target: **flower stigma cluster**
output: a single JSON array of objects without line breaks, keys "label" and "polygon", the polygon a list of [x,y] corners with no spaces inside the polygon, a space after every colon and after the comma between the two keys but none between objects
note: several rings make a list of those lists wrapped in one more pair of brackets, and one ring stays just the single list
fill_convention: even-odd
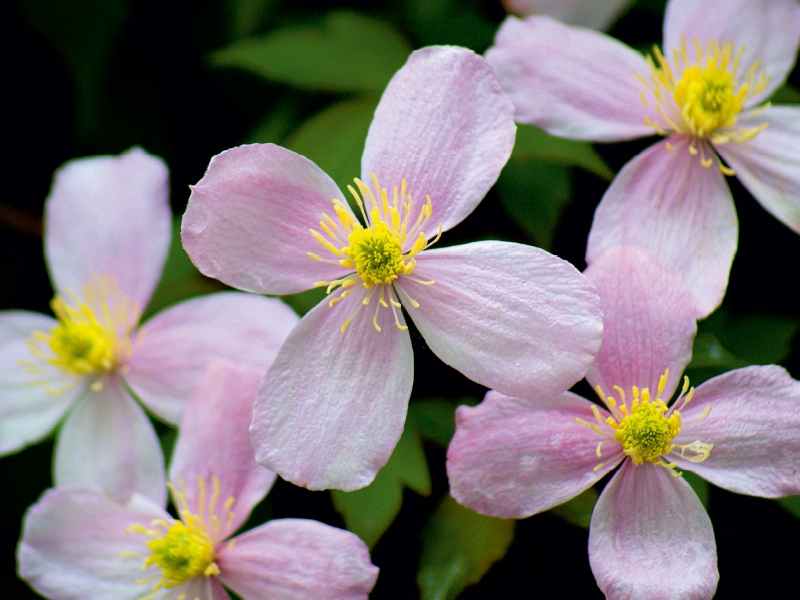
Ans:
[{"label": "flower stigma cluster", "polygon": [[410,218],[415,207],[404,178],[399,189],[395,186],[391,203],[386,189],[381,187],[376,176],[371,174],[374,192],[357,177],[354,181],[359,191],[349,184],[348,189],[359,207],[365,226],[358,222],[352,215],[345,203],[338,199],[332,199],[336,220],[324,213],[319,224],[323,234],[313,229],[309,232],[332,257],[328,258],[309,252],[308,256],[315,260],[339,265],[354,272],[337,280],[315,282],[314,287],[326,287],[328,295],[340,285],[341,293],[329,300],[329,307],[345,298],[360,285],[369,292],[342,324],[340,330],[343,334],[361,307],[368,305],[377,293],[377,300],[372,322],[377,332],[382,331],[377,321],[380,308],[391,308],[396,326],[403,331],[408,327],[400,323],[397,311],[401,306],[399,296],[416,309],[419,305],[404,289],[392,285],[400,276],[421,285],[433,285],[436,281],[424,281],[411,276],[417,264],[414,256],[439,241],[443,225],[439,224],[437,236],[430,242],[421,228],[432,217],[432,203],[428,195],[414,222]]},{"label": "flower stigma cluster", "polygon": [[[735,54],[733,42],[709,41],[706,48],[695,37],[696,62],[690,63],[685,37],[680,48],[673,50],[672,64],[655,45],[653,55],[646,57],[651,70],[649,81],[639,73],[634,74],[656,98],[655,109],[663,122],[645,117],[645,123],[660,135],[681,134],[690,137],[689,153],[700,156],[701,165],[709,168],[715,161],[722,174],[735,175],[734,171],[722,164],[715,155],[706,156],[703,144],[697,142],[707,140],[715,144],[749,141],[768,126],[768,122],[749,128],[736,127],[737,119],[749,98],[762,92],[770,81],[758,60],[739,78],[738,73],[745,46],[741,46]],[[753,116],[765,110],[771,105],[767,103],[749,114]],[[645,106],[649,105],[643,90],[640,98]]]},{"label": "flower stigma cluster", "polygon": [[[34,357],[56,367],[60,370],[75,376],[97,374],[101,375],[121,368],[132,351],[131,334],[139,319],[140,314],[136,303],[120,292],[113,276],[96,276],[83,289],[82,297],[70,290],[66,292],[72,302],[57,294],[50,304],[59,324],[48,333],[36,331],[26,343]],[[36,361],[21,361],[31,375],[42,374],[42,370]],[[98,380],[91,385],[93,390],[97,391],[103,387]],[[50,390],[54,393],[59,393],[67,388]],[[137,341],[142,342],[141,331]]]},{"label": "flower stigma cluster", "polygon": [[[188,505],[185,485],[180,481],[182,491],[178,492],[172,484],[168,484],[179,512],[180,520],[167,521],[159,519],[152,521],[149,526],[137,522],[127,528],[127,533],[137,533],[150,538],[147,544],[150,554],[143,557],[142,570],[146,569],[153,565],[162,570],[161,578],[151,577],[138,580],[136,584],[149,584],[155,582],[152,592],[144,596],[139,600],[152,600],[160,589],[179,586],[196,577],[208,577],[221,574],[216,562],[216,543],[225,538],[231,527],[234,517],[231,509],[234,503],[234,497],[228,498],[223,507],[223,514],[227,514],[227,522],[223,527],[214,511],[220,490],[220,483],[217,477],[212,478],[213,492],[206,508],[206,485],[204,477],[198,477],[200,493],[198,504],[198,513],[192,513]],[[127,552],[120,555],[121,558],[142,558],[141,553]],[[175,600],[184,600],[187,592],[181,592]],[[226,548],[234,546],[234,540],[228,542]]]},{"label": "flower stigma cluster", "polygon": [[[688,377],[684,377],[683,389],[671,409],[661,398],[669,377],[669,369],[660,377],[656,398],[652,398],[649,388],[644,388],[640,391],[635,385],[632,389],[632,403],[628,406],[625,392],[620,386],[613,386],[620,398],[606,395],[599,385],[594,389],[609,408],[612,416],[603,419],[597,406],[591,406],[597,423],[591,423],[579,418],[575,419],[578,423],[619,444],[624,454],[630,457],[634,465],[641,465],[647,462],[671,469],[674,476],[681,476],[681,472],[675,470],[676,464],[665,459],[677,446],[671,441],[681,432],[681,411],[693,399],[694,387],[690,388]],[[698,441],[678,446],[681,457],[692,462],[702,462],[708,458],[714,445]],[[600,441],[596,449],[596,455],[602,458],[602,447],[607,441]],[[697,420],[705,420],[711,409],[710,404]],[[604,462],[594,467],[596,472],[609,462]]]}]

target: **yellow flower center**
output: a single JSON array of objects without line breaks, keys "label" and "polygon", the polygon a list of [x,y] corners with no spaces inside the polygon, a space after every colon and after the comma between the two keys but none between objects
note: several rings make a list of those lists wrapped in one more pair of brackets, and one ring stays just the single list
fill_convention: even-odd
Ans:
[{"label": "yellow flower center", "polygon": [[[71,375],[104,374],[119,368],[130,355],[132,349],[131,334],[139,319],[139,310],[135,303],[119,291],[113,276],[96,276],[84,287],[82,297],[68,290],[69,302],[58,294],[50,304],[59,323],[49,332],[35,332],[27,344],[33,356]],[[34,361],[20,361],[28,367],[28,372],[35,375],[42,373],[41,365]]]},{"label": "yellow flower center", "polygon": [[[757,60],[742,76],[738,74],[741,58],[745,48],[741,46],[735,54],[732,42],[718,43],[712,39],[704,49],[695,37],[696,61],[691,63],[684,38],[680,49],[674,50],[671,63],[655,46],[653,56],[646,57],[651,70],[649,80],[639,74],[635,74],[655,98],[655,107],[650,107],[645,92],[641,93],[642,103],[658,112],[658,118],[645,117],[645,123],[661,135],[681,134],[690,137],[689,153],[700,156],[701,164],[708,167],[715,162],[724,174],[733,175],[733,171],[721,163],[716,155],[707,156],[702,141],[707,140],[717,145],[732,142],[741,142],[751,139],[767,127],[769,123],[747,128],[737,127],[738,118],[748,99],[762,92],[769,83],[769,78]],[[749,114],[754,115],[770,107],[768,103]]]},{"label": "yellow flower center", "polygon": [[[681,411],[693,398],[695,388],[690,388],[688,377],[684,377],[684,387],[671,409],[661,398],[669,377],[669,368],[660,378],[656,398],[652,400],[649,388],[632,388],[632,403],[627,405],[625,392],[620,386],[613,386],[619,397],[607,396],[598,385],[595,390],[611,411],[611,416],[604,419],[596,406],[592,406],[595,423],[576,417],[575,421],[608,439],[600,442],[596,448],[598,458],[602,457],[602,447],[608,440],[612,440],[621,446],[623,453],[630,457],[634,465],[641,465],[647,462],[674,469],[676,464],[665,459],[676,447],[672,440],[681,432]],[[681,457],[692,462],[701,462],[708,458],[714,445],[698,441],[678,446]],[[712,409],[709,405],[698,419],[703,420]],[[605,462],[595,466],[596,471],[610,463]],[[674,476],[680,476],[681,472],[673,471]]]},{"label": "yellow flower center", "polygon": [[426,203],[420,207],[416,221],[412,221],[413,199],[407,192],[406,181],[402,180],[400,190],[395,186],[391,202],[386,188],[381,188],[376,176],[371,174],[374,191],[356,177],[354,181],[359,192],[352,186],[347,186],[360,210],[364,221],[364,226],[354,218],[345,203],[338,199],[332,199],[336,220],[324,213],[319,223],[322,233],[311,228],[310,232],[327,254],[306,253],[314,260],[338,265],[353,272],[339,280],[315,282],[315,287],[326,287],[328,293],[341,285],[341,293],[329,300],[329,307],[345,298],[355,289],[362,287],[370,291],[340,327],[345,331],[360,308],[368,305],[377,292],[378,299],[372,321],[377,332],[382,331],[377,322],[379,307],[391,308],[396,326],[400,329],[408,329],[399,320],[397,309],[401,307],[399,294],[415,309],[420,305],[404,290],[391,284],[400,277],[422,285],[433,285],[435,281],[423,281],[411,276],[417,264],[414,256],[435,243],[441,235],[441,223],[435,239],[430,242],[422,229],[433,213],[430,197],[426,197]]},{"label": "yellow flower center", "polygon": [[[197,513],[193,513],[188,506],[185,486],[181,483],[182,491],[178,491],[172,484],[168,484],[181,519],[169,522],[159,519],[152,521],[149,526],[136,522],[127,528],[127,533],[137,533],[150,538],[146,544],[149,550],[143,561],[142,570],[154,565],[161,570],[161,576],[138,580],[136,584],[149,584],[155,582],[153,593],[144,596],[139,600],[152,600],[160,589],[174,587],[185,583],[193,578],[202,576],[207,577],[219,575],[221,571],[216,563],[216,546],[220,539],[229,535],[234,516],[231,510],[235,498],[228,498],[221,511],[227,516],[227,522],[223,527],[214,511],[220,490],[220,483],[217,477],[213,477],[213,493],[206,507],[206,485],[204,477],[198,477],[200,493]],[[139,553],[122,553],[120,557],[143,558]],[[234,546],[234,540],[228,542],[226,548]]]}]

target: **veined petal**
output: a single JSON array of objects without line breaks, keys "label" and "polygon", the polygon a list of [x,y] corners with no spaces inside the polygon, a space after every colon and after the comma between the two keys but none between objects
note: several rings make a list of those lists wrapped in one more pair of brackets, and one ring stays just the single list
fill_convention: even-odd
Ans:
[{"label": "veined petal", "polygon": [[498,32],[494,46],[487,51],[486,58],[494,68],[503,88],[516,107],[516,121],[535,125],[554,135],[592,141],[617,141],[652,135],[652,130],[644,121],[648,111],[639,97],[645,86],[633,74],[645,76],[651,71],[642,55],[613,38],[592,30],[566,25],[545,16],[535,16],[524,20],[508,17]]},{"label": "veined petal", "polygon": [[78,293],[94,275],[113,275],[121,292],[135,301],[141,310],[147,305],[160,278],[170,243],[171,229],[168,171],[162,160],[136,147],[120,155],[83,158],[70,161],[56,171],[52,188],[45,207],[45,251],[48,268],[57,292],[63,295],[68,288]]},{"label": "veined petal", "polygon": [[37,331],[50,332],[58,323],[50,317],[27,311],[2,311],[0,315],[0,455],[8,454],[42,438],[54,428],[78,395],[82,393],[86,385],[82,378],[65,373],[33,355],[25,342]]},{"label": "veined petal", "polygon": [[116,376],[109,376],[103,382],[103,388],[99,391],[87,390],[70,413],[58,434],[54,463],[54,481],[57,486],[74,485],[100,485],[112,500],[124,503],[134,491],[148,497],[163,506],[167,500],[163,457],[160,445],[148,417],[125,389],[123,384]]},{"label": "veined petal", "polygon": [[146,571],[142,570],[143,560],[148,551],[145,537],[127,533],[126,528],[135,523],[149,524],[154,519],[170,519],[169,514],[151,499],[134,493],[126,504],[119,504],[111,500],[98,487],[61,487],[48,490],[27,512],[24,519],[22,536],[17,552],[19,573],[36,591],[52,600],[136,600],[147,594],[149,589],[135,581],[160,574],[158,567],[152,566]]},{"label": "veined petal", "polygon": [[[379,332],[375,330],[370,314],[374,314],[378,300],[374,296],[369,305],[361,307],[344,334],[339,330],[366,296],[362,287],[349,296],[331,307],[324,301],[311,310],[291,332],[261,384],[255,403],[250,434],[257,461],[293,483],[313,489],[337,488],[349,491],[368,485],[388,460],[402,432],[413,380],[413,357],[409,334],[395,327],[391,309],[378,308]],[[398,310],[401,326],[405,322]]]},{"label": "veined petal", "polygon": [[318,227],[324,213],[333,214],[331,199],[344,197],[332,179],[311,161],[287,149],[271,144],[252,144],[229,149],[212,158],[204,177],[193,187],[183,219],[181,232],[183,245],[193,262],[202,273],[241,290],[279,295],[295,293],[311,288],[315,282],[335,279],[344,272],[340,266],[311,259],[306,252],[320,253],[320,246],[308,230]]},{"label": "veined petal", "polygon": [[[687,150],[688,141],[678,135],[651,147],[631,160],[619,173],[605,194],[595,214],[587,245],[587,262],[591,264],[605,247],[642,247],[662,266],[681,274],[690,289],[697,307],[697,318],[705,317],[718,306],[724,295],[738,238],[738,222],[729,189],[717,167],[703,168],[699,157],[691,155]],[[714,151],[705,145],[706,155]],[[667,143],[672,143],[672,152],[667,149]]]},{"label": "veined petal", "polygon": [[[180,489],[185,489],[189,508],[198,513],[201,495],[207,501],[214,493],[213,477],[219,481],[218,497],[214,505],[214,511],[223,527],[216,541],[226,538],[246,521],[253,507],[265,496],[275,479],[275,475],[255,462],[249,439],[249,427],[252,417],[252,407],[263,372],[259,369],[237,366],[229,362],[211,361],[204,377],[200,378],[188,403],[171,461],[169,478]],[[234,518],[230,523],[224,506],[229,497],[235,500],[231,508]],[[200,488],[198,477],[204,478],[204,487]]]},{"label": "veined petal", "polygon": [[244,600],[259,600],[267,598],[294,600],[366,600],[376,581],[379,569],[371,564],[367,547],[356,535],[315,521],[296,519],[281,519],[268,522],[235,538],[235,545],[221,553],[218,560],[222,581]]},{"label": "veined petal", "polygon": [[584,0],[507,0],[503,3],[508,11],[519,16],[526,16],[536,14],[543,14],[557,19],[563,22],[605,31],[621,13],[630,0],[593,0],[589,3]]},{"label": "veined petal", "polygon": [[[576,417],[589,422],[595,422],[591,403],[569,392],[545,400],[531,401],[510,397],[490,390],[481,404],[473,408],[462,406],[456,412],[456,431],[447,453],[447,469],[452,495],[458,502],[483,514],[506,518],[523,518],[561,504],[590,487],[615,467],[624,457],[620,444],[603,438],[590,429],[576,422]],[[596,453],[598,443],[606,441],[600,458]],[[604,417],[609,414],[600,409]],[[604,467],[595,470],[602,462]]]},{"label": "veined petal", "polygon": [[[754,366],[731,371],[710,380],[698,387],[690,405],[681,412],[683,423],[681,433],[673,440],[677,446],[700,441],[714,445],[710,455],[701,463],[681,459],[678,451],[670,455],[680,467],[694,471],[718,486],[739,493],[768,497],[800,495],[800,397],[800,382],[794,381],[782,367],[772,366]],[[710,405],[711,409],[706,417],[699,420]]]},{"label": "veined petal", "polygon": [[186,401],[198,379],[202,376],[211,358],[230,360],[239,365],[249,366],[265,372],[276,356],[279,348],[299,319],[290,308],[278,300],[243,293],[227,292],[192,299],[167,309],[146,323],[137,335],[144,337],[127,362],[128,372],[123,376],[133,391],[146,406],[164,420],[176,424],[180,421]]},{"label": "veined petal", "polygon": [[599,586],[608,600],[709,600],[714,594],[719,578],[713,529],[708,515],[691,487],[680,477],[672,477],[666,469],[648,462],[638,466],[627,460],[601,493],[593,513],[589,535],[589,557],[592,570]]},{"label": "veined petal", "polygon": [[670,0],[666,9],[664,25],[664,47],[666,56],[671,56],[672,49],[680,48],[682,36],[686,39],[692,61],[695,56],[693,39],[697,38],[704,47],[710,41],[733,42],[736,52],[742,45],[745,49],[740,62],[739,74],[746,72],[756,61],[760,61],[770,79],[769,83],[763,91],[749,99],[748,106],[758,105],[782,85],[794,65],[800,41],[800,8],[796,0],[727,0],[723,3],[713,0]]},{"label": "veined petal", "polygon": [[755,116],[740,118],[739,125],[744,128],[769,123],[769,127],[748,141],[717,146],[718,152],[735,171],[740,180],[751,193],[768,211],[794,231],[800,234],[800,107],[771,107]]},{"label": "veined petal", "polygon": [[608,394],[616,384],[629,392],[633,386],[655,390],[666,369],[673,371],[661,397],[669,399],[680,382],[680,375],[690,360],[696,328],[694,305],[689,291],[678,274],[661,267],[645,252],[637,248],[609,248],[600,254],[585,272],[587,277],[595,286],[600,297],[604,318],[603,342],[595,360],[586,376],[592,386],[600,385]]},{"label": "veined petal", "polygon": [[189,600],[230,600],[230,596],[221,583],[218,576],[199,576],[191,579],[181,586],[161,590],[152,600],[171,600],[181,598],[180,594],[185,593],[184,599]]},{"label": "veined petal", "polygon": [[458,246],[426,251],[418,255],[414,277],[424,281],[435,280],[434,285],[421,285],[401,276],[396,286],[420,304],[418,309],[406,303],[406,309],[430,347],[443,361],[477,382],[506,394],[532,399],[547,398],[563,392],[583,376],[598,349],[602,330],[598,299],[593,288],[572,265],[538,248],[505,242],[477,242]]},{"label": "veined petal", "polygon": [[417,50],[391,80],[379,103],[368,134],[362,159],[362,180],[367,181],[372,172],[389,191],[405,178],[416,209],[412,209],[411,222],[415,222],[427,195],[432,199],[433,216],[422,229],[430,237],[435,236],[439,222],[446,231],[462,220],[475,208],[495,182],[511,153],[515,141],[514,108],[501,89],[492,69],[483,58],[464,48],[448,46],[435,46]]}]

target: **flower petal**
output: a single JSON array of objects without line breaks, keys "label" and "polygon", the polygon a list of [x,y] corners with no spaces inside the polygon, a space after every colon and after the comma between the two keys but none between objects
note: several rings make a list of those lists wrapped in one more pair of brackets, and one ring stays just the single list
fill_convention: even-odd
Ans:
[{"label": "flower petal", "polygon": [[63,295],[69,289],[78,292],[92,279],[93,275],[114,275],[121,292],[134,300],[142,310],[147,305],[160,278],[170,243],[171,229],[168,171],[162,160],[136,147],[118,156],[106,156],[76,159],[65,164],[56,171],[52,188],[45,207],[45,248],[47,263],[56,291]]},{"label": "flower petal", "polygon": [[42,438],[53,429],[75,399],[83,391],[85,384],[82,379],[65,373],[32,354],[26,343],[35,331],[48,332],[56,326],[56,321],[50,317],[27,311],[3,311],[0,315],[0,455],[8,454]]},{"label": "flower petal", "polygon": [[158,439],[148,418],[115,376],[109,376],[104,380],[102,390],[86,392],[69,414],[58,435],[54,463],[54,478],[56,486],[75,485],[100,485],[113,501],[124,502],[135,492],[145,495],[163,506],[166,501],[166,491],[163,456]]},{"label": "flower petal", "polygon": [[631,0],[593,0],[589,2],[582,0],[507,0],[503,3],[509,12],[521,16],[526,16],[536,14],[544,14],[563,22],[604,31],[613,23]]},{"label": "flower petal", "polygon": [[645,124],[644,118],[649,113],[639,97],[645,86],[635,77],[635,73],[646,76],[650,71],[644,56],[615,39],[595,31],[567,25],[545,16],[536,16],[523,20],[510,17],[502,24],[493,45],[487,52],[485,57],[494,68],[503,88],[516,107],[516,121],[535,125],[554,135],[570,138],[594,141],[618,141],[651,135],[653,130]]},{"label": "flower petal", "polygon": [[690,293],[678,274],[661,267],[645,252],[636,248],[609,248],[585,271],[587,277],[595,286],[601,299],[604,321],[603,343],[586,377],[592,386],[600,385],[608,394],[615,385],[629,392],[633,386],[657,390],[660,377],[668,367],[672,373],[662,395],[665,400],[670,398],[680,381],[680,375],[690,360],[696,328],[693,303]]},{"label": "flower petal", "polygon": [[469,244],[427,251],[418,255],[413,278],[436,281],[434,285],[420,285],[403,277],[396,286],[420,304],[418,309],[406,302],[405,307],[430,347],[443,361],[477,382],[506,394],[533,399],[552,397],[568,388],[583,376],[598,349],[602,330],[598,299],[592,287],[572,265],[538,248],[505,242],[478,242]]},{"label": "flower petal", "polygon": [[[510,397],[490,390],[481,404],[473,408],[462,406],[456,412],[456,431],[447,453],[447,469],[452,495],[461,504],[482,514],[506,518],[523,518],[565,502],[590,487],[616,466],[624,457],[620,445],[575,422],[575,417],[595,423],[591,403],[569,392],[545,400],[531,401]],[[596,447],[603,441],[609,442],[600,458],[596,454]],[[603,468],[595,470],[601,463],[606,463]],[[601,410],[604,417],[609,414]]]},{"label": "flower petal", "polygon": [[501,89],[492,69],[483,58],[464,48],[448,46],[434,46],[415,51],[392,79],[382,97],[369,130],[362,160],[362,180],[367,181],[372,172],[389,191],[405,179],[417,210],[412,212],[411,222],[415,222],[427,195],[431,197],[434,216],[422,230],[430,236],[436,233],[438,224],[446,231],[465,218],[477,205],[496,181],[514,146],[516,128],[513,121],[514,108]]},{"label": "flower petal", "polygon": [[222,581],[244,600],[260,600],[268,597],[277,600],[316,600],[322,598],[333,600],[366,600],[376,581],[379,569],[372,564],[366,546],[356,535],[315,521],[296,519],[281,519],[272,521],[235,538],[236,544],[224,550],[218,557]]},{"label": "flower petal", "polygon": [[[630,161],[615,178],[597,209],[589,236],[587,251],[587,263],[593,262],[604,247],[642,247],[661,265],[682,275],[694,298],[699,318],[706,316],[718,306],[724,296],[738,237],[738,223],[729,188],[718,169],[702,167],[699,158],[688,153],[686,139],[674,137],[649,148]],[[666,143],[673,143],[673,151],[667,151]]]},{"label": "flower petal", "polygon": [[739,125],[743,127],[756,126],[766,122],[770,126],[748,141],[723,145],[716,147],[720,154],[735,171],[738,177],[756,199],[773,215],[796,232],[800,234],[800,107],[781,106],[768,109],[754,117],[740,119]]},{"label": "flower petal", "polygon": [[709,600],[714,594],[719,578],[713,529],[708,515],[694,492],[684,479],[671,477],[666,469],[648,462],[636,467],[628,459],[601,494],[593,513],[589,535],[589,557],[592,570],[600,588],[609,600],[636,599],[659,600]]},{"label": "flower petal", "polygon": [[[693,443],[697,440],[714,445],[708,458],[702,462],[690,462],[681,458],[677,451],[671,456],[680,467],[693,471],[720,487],[739,493],[768,497],[800,495],[800,399],[800,382],[796,381],[781,367],[772,365],[747,367],[729,372],[709,380],[699,387],[690,405],[681,412],[683,423],[681,433],[673,440],[676,445]],[[711,410],[707,417],[698,421],[710,404]]]},{"label": "flower petal", "polygon": [[278,295],[295,293],[311,288],[316,281],[333,280],[342,274],[342,267],[311,259],[306,252],[320,253],[320,246],[309,232],[309,228],[318,228],[323,212],[335,216],[331,202],[333,198],[345,199],[333,180],[311,161],[287,149],[271,144],[252,144],[229,149],[213,157],[203,178],[193,187],[182,223],[182,243],[191,259],[200,271],[240,290]]},{"label": "flower petal", "polygon": [[156,595],[152,600],[169,600],[181,598],[181,594],[187,594],[182,598],[195,600],[230,600],[230,596],[221,583],[218,577],[213,576],[209,577],[199,576],[191,579],[181,586],[177,586],[169,589],[162,589],[161,595]]},{"label": "flower petal", "polygon": [[[337,488],[350,491],[368,485],[388,460],[402,432],[413,380],[413,356],[409,334],[396,328],[389,309],[380,308],[378,314],[380,333],[375,330],[370,315],[377,303],[374,297],[367,308],[360,304],[365,295],[360,287],[344,300],[331,307],[323,301],[305,316],[290,334],[261,384],[254,406],[251,440],[258,462],[293,483],[313,489]],[[341,324],[360,306],[359,311],[344,334],[340,332]]]},{"label": "flower petal", "polygon": [[[148,498],[135,493],[125,505],[112,501],[97,487],[64,487],[49,490],[27,511],[23,524],[23,532],[17,553],[19,573],[36,591],[52,600],[86,600],[89,596],[94,600],[138,600],[150,592],[153,587],[135,582],[161,573],[154,565],[142,571],[143,558],[148,552],[146,537],[125,531],[134,523],[148,524],[155,519],[171,519],[167,512]],[[133,556],[119,556],[127,552]]]},{"label": "flower petal", "polygon": [[696,37],[704,47],[709,41],[714,40],[718,43],[732,41],[736,52],[744,45],[739,74],[745,73],[756,61],[760,61],[769,78],[769,83],[763,92],[752,97],[748,102],[748,106],[758,105],[782,85],[794,65],[800,41],[800,8],[796,0],[727,0],[724,4],[714,0],[670,0],[666,9],[664,25],[664,40],[665,56],[671,56],[673,48],[680,48],[682,38],[686,39],[691,59],[694,62],[695,52],[693,41]]},{"label": "flower petal", "polygon": [[[275,475],[255,462],[249,439],[249,427],[252,417],[253,402],[263,374],[261,370],[237,366],[229,362],[211,361],[206,375],[199,380],[188,403],[170,465],[169,478],[173,483],[185,488],[190,509],[200,513],[199,498],[211,498],[214,478],[219,481],[219,491],[214,511],[223,527],[219,535],[220,540],[226,538],[246,521],[253,507],[265,496],[275,479]],[[224,502],[231,497],[235,499],[232,509],[235,518],[229,524]],[[205,489],[201,491],[198,481],[199,476],[205,479]]]},{"label": "flower petal", "polygon": [[158,416],[171,423],[177,424],[181,419],[186,401],[193,387],[205,371],[210,358],[219,358],[266,371],[274,359],[282,343],[299,319],[290,308],[278,300],[248,294],[230,292],[214,294],[189,300],[167,309],[145,324],[143,338],[127,362],[129,372],[125,374],[125,380],[143,403]]}]

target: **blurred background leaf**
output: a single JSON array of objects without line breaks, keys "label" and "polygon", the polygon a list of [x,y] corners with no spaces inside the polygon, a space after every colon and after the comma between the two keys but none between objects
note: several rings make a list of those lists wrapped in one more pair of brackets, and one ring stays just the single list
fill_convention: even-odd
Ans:
[{"label": "blurred background leaf", "polygon": [[423,600],[450,600],[457,597],[464,588],[479,581],[494,563],[504,556],[513,538],[515,520],[490,517],[479,514],[458,504],[451,496],[446,495],[422,530],[422,547],[417,581]]},{"label": "blurred background leaf", "polygon": [[512,156],[518,160],[536,159],[546,162],[582,168],[608,181],[613,180],[614,174],[589,143],[553,136],[534,126],[522,124],[517,124],[517,134]]},{"label": "blurred background leaf", "polygon": [[431,482],[419,432],[413,422],[407,421],[404,431],[389,461],[378,473],[373,483],[362,489],[350,492],[331,490],[334,506],[343,517],[347,528],[361,538],[369,548],[373,547],[395,519],[401,507],[404,487],[408,487],[425,497],[431,493]]},{"label": "blurred background leaf", "polygon": [[274,7],[278,2],[278,0],[226,0],[226,6],[228,14],[230,39],[239,40],[250,36],[257,31],[263,22],[268,11]]},{"label": "blurred background leaf", "polygon": [[800,104],[800,91],[799,91],[791,85],[787,83],[780,87],[775,93],[771,99],[772,102],[776,104]]},{"label": "blurred background leaf", "polygon": [[414,399],[409,405],[409,417],[418,426],[423,437],[432,441],[441,447],[447,448],[455,432],[455,412],[458,406],[462,405],[475,406],[479,401],[475,398],[468,395],[457,400],[441,399]]},{"label": "blurred background leaf", "polygon": [[550,509],[551,513],[571,524],[584,529],[588,529],[590,524],[593,510],[599,496],[598,491],[592,487],[586,490],[577,496],[560,505]]}]

